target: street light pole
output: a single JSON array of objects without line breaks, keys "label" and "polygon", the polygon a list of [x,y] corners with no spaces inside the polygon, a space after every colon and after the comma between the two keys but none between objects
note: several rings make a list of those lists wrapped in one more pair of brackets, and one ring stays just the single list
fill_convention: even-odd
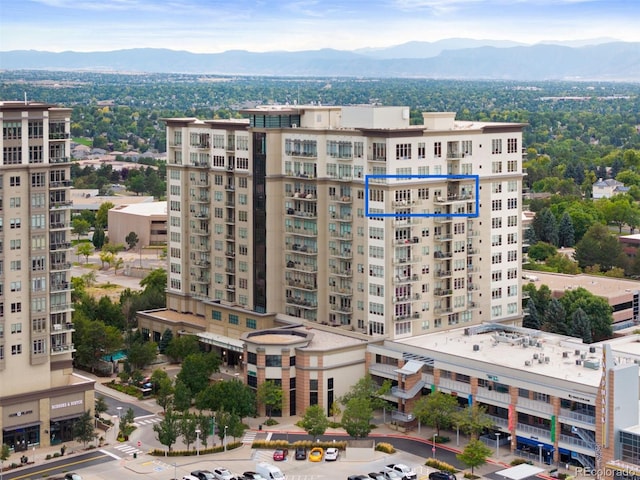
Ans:
[{"label": "street light pole", "polygon": [[433,438],[433,445],[432,449],[433,459],[437,458],[436,457],[436,439],[437,435],[438,434],[434,433]]},{"label": "street light pole", "polygon": [[500,446],[499,439],[500,441],[501,432],[497,432],[496,435],[496,458],[499,459],[499,450]]},{"label": "street light pole", "polygon": [[225,425],[224,428],[224,436],[223,438],[224,450],[226,453],[227,445],[227,432],[228,426]]},{"label": "street light pole", "polygon": [[174,462],[173,464],[174,468],[174,480],[178,480],[177,477],[177,463]]},{"label": "street light pole", "polygon": [[543,444],[538,444],[539,452],[539,463],[542,464],[542,450]]},{"label": "street light pole", "polygon": [[118,406],[117,408],[118,414],[118,418],[120,422],[121,419],[121,414],[122,406]]},{"label": "street light pole", "polygon": [[197,429],[195,430],[196,436],[196,444],[197,456],[199,456],[199,452],[200,448],[199,445],[201,429]]}]

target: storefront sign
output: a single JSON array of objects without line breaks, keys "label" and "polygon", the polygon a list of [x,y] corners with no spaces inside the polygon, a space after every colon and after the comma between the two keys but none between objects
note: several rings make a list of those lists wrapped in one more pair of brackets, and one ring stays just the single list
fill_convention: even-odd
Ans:
[{"label": "storefront sign", "polygon": [[51,409],[54,410],[62,408],[65,408],[74,406],[83,405],[83,399],[78,399],[80,400],[76,400],[65,402],[54,404],[51,405]]}]

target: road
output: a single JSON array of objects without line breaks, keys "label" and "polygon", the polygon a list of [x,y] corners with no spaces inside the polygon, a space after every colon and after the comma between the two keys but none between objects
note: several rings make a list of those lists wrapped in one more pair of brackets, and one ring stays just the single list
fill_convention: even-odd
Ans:
[{"label": "road", "polygon": [[114,457],[99,450],[95,450],[86,453],[69,457],[60,457],[59,459],[51,460],[46,463],[31,467],[22,468],[13,472],[9,471],[4,473],[3,480],[35,480],[59,475],[62,476],[67,472],[78,470],[108,462],[116,461]]},{"label": "road", "polygon": [[144,403],[138,402],[125,402],[109,395],[105,393],[100,393],[96,396],[103,396],[108,407],[107,414],[114,416],[118,416],[118,407],[121,407],[121,414],[124,415],[129,408],[133,408],[135,418],[152,414],[155,414],[157,410],[149,410],[144,407]]}]

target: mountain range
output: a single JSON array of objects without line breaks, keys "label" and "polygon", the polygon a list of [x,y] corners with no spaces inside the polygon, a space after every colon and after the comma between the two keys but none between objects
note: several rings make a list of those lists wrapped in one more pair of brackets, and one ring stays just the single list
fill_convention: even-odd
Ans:
[{"label": "mountain range", "polygon": [[240,50],[232,50],[219,53],[196,53],[166,49],[139,48],[99,52],[79,52],[69,51],[57,53],[44,51],[20,50],[0,52],[0,68],[7,70],[76,70],[95,71],[240,75],[330,77],[398,77],[450,79],[635,81],[640,80],[640,42],[621,42],[602,39],[569,43],[545,43],[526,45],[513,42],[454,38],[435,42],[411,42],[391,47],[351,51],[330,49],[299,51],[278,51],[259,53]]}]

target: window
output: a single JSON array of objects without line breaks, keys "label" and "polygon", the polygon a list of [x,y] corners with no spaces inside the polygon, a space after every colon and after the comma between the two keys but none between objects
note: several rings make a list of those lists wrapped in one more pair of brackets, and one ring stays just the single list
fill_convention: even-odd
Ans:
[{"label": "window", "polygon": [[212,310],[212,319],[215,320],[221,321],[222,319],[222,314],[221,312],[216,310]]},{"label": "window", "polygon": [[282,365],[281,361],[283,356],[279,355],[265,355],[265,366],[268,367],[281,367]]},{"label": "window", "polygon": [[491,150],[492,154],[501,154],[502,152],[502,139],[493,139],[492,142],[492,148]]},{"label": "window", "polygon": [[233,314],[229,314],[229,324],[235,325],[239,325],[239,320],[238,315]]},{"label": "window", "polygon": [[492,218],[492,227],[493,229],[497,229],[502,228],[502,218],[500,217],[496,217]]},{"label": "window", "polygon": [[21,261],[19,260],[12,260],[10,263],[10,269],[13,271],[20,271],[21,269]]},{"label": "window", "polygon": [[496,161],[492,162],[492,173],[496,174],[497,173],[502,173],[502,162],[500,161]]},{"label": "window", "polygon": [[12,348],[12,355],[20,355],[22,352],[22,345],[18,344],[19,345],[12,345],[11,350]]},{"label": "window", "polygon": [[15,323],[11,324],[11,333],[13,334],[22,333],[22,323]]},{"label": "window", "polygon": [[509,138],[511,139],[507,139],[507,153],[517,153],[518,147],[518,139],[516,138]]},{"label": "window", "polygon": [[46,174],[44,173],[33,173],[31,176],[31,186],[34,187],[45,187],[46,185]]},{"label": "window", "polygon": [[434,157],[439,158],[441,157],[442,153],[442,146],[441,142],[435,142],[434,145]]},{"label": "window", "polygon": [[11,313],[19,313],[22,311],[21,306],[21,302],[13,302],[15,303],[11,303]]},{"label": "window", "polygon": [[10,240],[10,249],[13,250],[20,250],[21,248],[21,241],[20,239],[16,239],[14,240]]},{"label": "window", "polygon": [[10,186],[13,187],[19,187],[21,184],[21,177],[19,176],[10,176]]},{"label": "window", "polygon": [[33,341],[33,352],[31,352],[35,355],[40,354],[44,354],[45,352],[45,340],[43,339],[38,339]]},{"label": "window", "polygon": [[502,200],[498,199],[496,200],[492,200],[492,211],[497,211],[502,210]]},{"label": "window", "polygon": [[[252,329],[256,329],[257,327],[257,322],[255,319],[247,318],[246,321],[246,327]],[[294,358],[296,357],[291,357]]]},{"label": "window", "polygon": [[403,159],[410,159],[411,157],[411,144],[397,144],[396,147],[396,159],[400,160]]}]

